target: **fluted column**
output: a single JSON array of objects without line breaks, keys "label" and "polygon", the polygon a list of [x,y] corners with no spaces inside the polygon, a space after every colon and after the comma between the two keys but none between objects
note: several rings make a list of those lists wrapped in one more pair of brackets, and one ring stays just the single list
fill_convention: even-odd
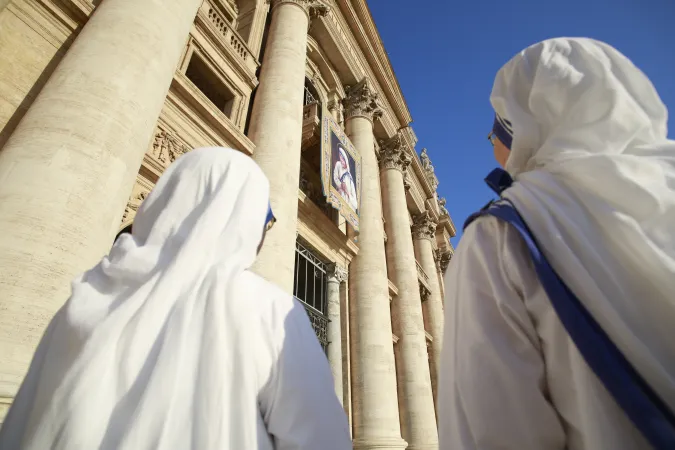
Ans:
[{"label": "fluted column", "polygon": [[0,153],[0,324],[0,397],[7,399],[13,396],[26,370],[34,349],[48,321],[70,294],[70,281],[79,273],[93,266],[107,251],[118,227],[136,177],[201,0],[168,0],[161,2],[149,0],[105,0],[96,9]]},{"label": "fluted column", "polygon": [[438,371],[439,369],[443,327],[443,306],[442,297],[432,243],[435,238],[437,223],[428,212],[424,212],[414,217],[414,224],[412,228],[416,256],[422,268],[428,276],[430,291],[427,300],[423,302],[424,316],[426,324],[426,328],[433,338],[431,349],[431,378],[434,397],[436,400]]},{"label": "fluted column", "polygon": [[303,100],[308,25],[311,17],[326,14],[329,9],[321,0],[272,0],[271,23],[260,74],[260,81],[252,109],[249,136],[256,145],[253,157],[270,180],[272,208],[278,221],[266,237],[265,243],[254,265],[254,270],[268,280],[277,284],[290,293],[293,287],[295,237],[297,225],[299,174],[300,170]]},{"label": "fluted column", "polygon": [[399,400],[403,438],[409,443],[409,449],[438,449],[438,437],[427,352],[424,322],[413,240],[411,235],[404,183],[404,173],[411,162],[411,158],[406,152],[401,133],[380,146],[380,163],[385,225],[387,236],[387,266],[391,277],[398,289],[398,296],[392,303],[392,320],[394,324],[394,332],[399,338],[400,355],[398,381],[403,397]]},{"label": "fluted column", "polygon": [[329,321],[327,332],[328,343],[327,354],[332,371],[335,385],[336,394],[342,404],[343,401],[343,376],[342,343],[341,307],[340,303],[341,297],[341,286],[347,278],[347,273],[345,269],[336,264],[332,264],[328,267],[327,290],[327,313]]},{"label": "fluted column", "polygon": [[355,450],[385,449],[393,450],[406,448],[406,442],[401,440],[397,396],[396,377],[391,326],[383,224],[377,160],[374,149],[373,120],[382,114],[376,102],[377,95],[365,80],[350,89],[344,102],[347,134],[362,157],[362,171],[359,246],[359,253],[350,266],[349,276],[350,296],[350,321],[352,365],[353,433]]}]

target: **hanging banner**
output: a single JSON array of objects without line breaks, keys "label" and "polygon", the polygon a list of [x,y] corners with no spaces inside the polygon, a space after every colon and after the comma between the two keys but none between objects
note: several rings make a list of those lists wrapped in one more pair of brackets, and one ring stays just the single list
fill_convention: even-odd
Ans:
[{"label": "hanging banner", "polygon": [[325,106],[322,113],[321,166],[321,181],[324,195],[328,204],[332,205],[346,220],[355,230],[359,230],[359,222],[361,183],[361,157],[340,126],[334,119]]}]

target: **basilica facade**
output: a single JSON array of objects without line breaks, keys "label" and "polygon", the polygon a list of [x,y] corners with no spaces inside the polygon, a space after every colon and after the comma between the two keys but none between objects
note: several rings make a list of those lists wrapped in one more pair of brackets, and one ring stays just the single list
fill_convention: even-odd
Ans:
[{"label": "basilica facade", "polygon": [[0,0],[0,311],[0,420],[10,405],[45,326],[69,295],[69,282],[107,252],[117,231],[131,223],[137,210],[167,166],[194,147],[228,146],[253,157],[270,179],[272,207],[277,220],[253,269],[302,301],[332,368],[336,392],[350,421],[355,449],[437,449],[435,393],[443,323],[443,274],[454,252],[449,241],[456,230],[437,188],[439,183],[428,150],[417,151],[412,119],[365,0]]}]

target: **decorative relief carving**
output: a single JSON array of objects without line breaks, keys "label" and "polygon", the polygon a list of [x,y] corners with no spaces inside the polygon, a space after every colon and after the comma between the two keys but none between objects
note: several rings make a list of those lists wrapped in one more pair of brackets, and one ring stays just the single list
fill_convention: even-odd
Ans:
[{"label": "decorative relief carving", "polygon": [[179,141],[173,133],[160,129],[155,135],[153,144],[152,153],[158,161],[166,165],[167,165],[175,161],[181,155],[189,151],[189,148],[184,144]]},{"label": "decorative relief carving", "polygon": [[428,300],[431,294],[430,290],[425,286],[422,283],[418,283],[420,292],[421,301],[424,302]]},{"label": "decorative relief carving", "polygon": [[388,140],[384,141],[380,141],[379,161],[381,170],[388,169],[395,169],[405,174],[408,167],[411,164],[412,160],[411,156],[406,151],[406,147],[402,136],[399,131],[397,134]]},{"label": "decorative relief carving", "polygon": [[354,86],[345,88],[346,96],[343,100],[344,114],[346,119],[354,117],[364,117],[372,121],[381,117],[383,113],[377,101],[379,95],[374,91],[365,78],[363,80]]},{"label": "decorative relief carving", "polygon": [[[330,10],[330,4],[328,0],[271,0],[272,8],[287,3],[295,4],[303,8],[310,18],[321,17],[327,16]],[[267,2],[270,3],[270,0]]]},{"label": "decorative relief carving", "polygon": [[347,269],[341,266],[336,263],[332,263],[327,266],[327,270],[328,282],[332,282],[341,283],[346,282],[348,274]]},{"label": "decorative relief carving", "polygon": [[419,240],[424,239],[433,240],[435,236],[437,224],[436,220],[431,215],[428,211],[424,211],[413,218],[414,223],[412,227],[412,232],[414,239]]},{"label": "decorative relief carving", "polygon": [[420,157],[421,163],[428,181],[431,185],[434,191],[436,190],[439,184],[438,178],[436,176],[434,167],[431,162],[427,152],[427,148],[423,148]]},{"label": "decorative relief carving", "polygon": [[131,218],[135,215],[138,209],[147,196],[149,192],[147,191],[141,191],[136,194],[132,196],[128,202],[123,215],[121,223],[123,224],[127,222]]},{"label": "decorative relief carving", "polygon": [[449,218],[449,213],[446,207],[446,203],[447,201],[445,198],[441,197],[438,201],[439,207],[441,211],[441,215],[444,216],[448,216]]}]

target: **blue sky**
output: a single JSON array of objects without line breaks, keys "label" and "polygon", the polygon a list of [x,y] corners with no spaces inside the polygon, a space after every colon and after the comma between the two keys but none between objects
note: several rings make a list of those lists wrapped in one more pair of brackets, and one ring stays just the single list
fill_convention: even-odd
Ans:
[{"label": "blue sky", "polygon": [[448,208],[457,227],[461,228],[464,219],[493,197],[482,181],[486,174],[495,166],[490,145],[486,138],[492,124],[493,113],[489,103],[489,96],[495,75],[499,68],[515,54],[529,45],[547,38],[565,36],[597,38],[611,44],[627,56],[650,77],[671,112],[669,123],[669,137],[675,137],[675,7],[675,0],[566,0],[562,2],[546,0],[484,0],[471,2],[447,0],[369,0],[369,5],[409,107],[414,121],[412,125],[419,139],[418,150],[426,146],[440,180],[439,193],[448,199]]}]

